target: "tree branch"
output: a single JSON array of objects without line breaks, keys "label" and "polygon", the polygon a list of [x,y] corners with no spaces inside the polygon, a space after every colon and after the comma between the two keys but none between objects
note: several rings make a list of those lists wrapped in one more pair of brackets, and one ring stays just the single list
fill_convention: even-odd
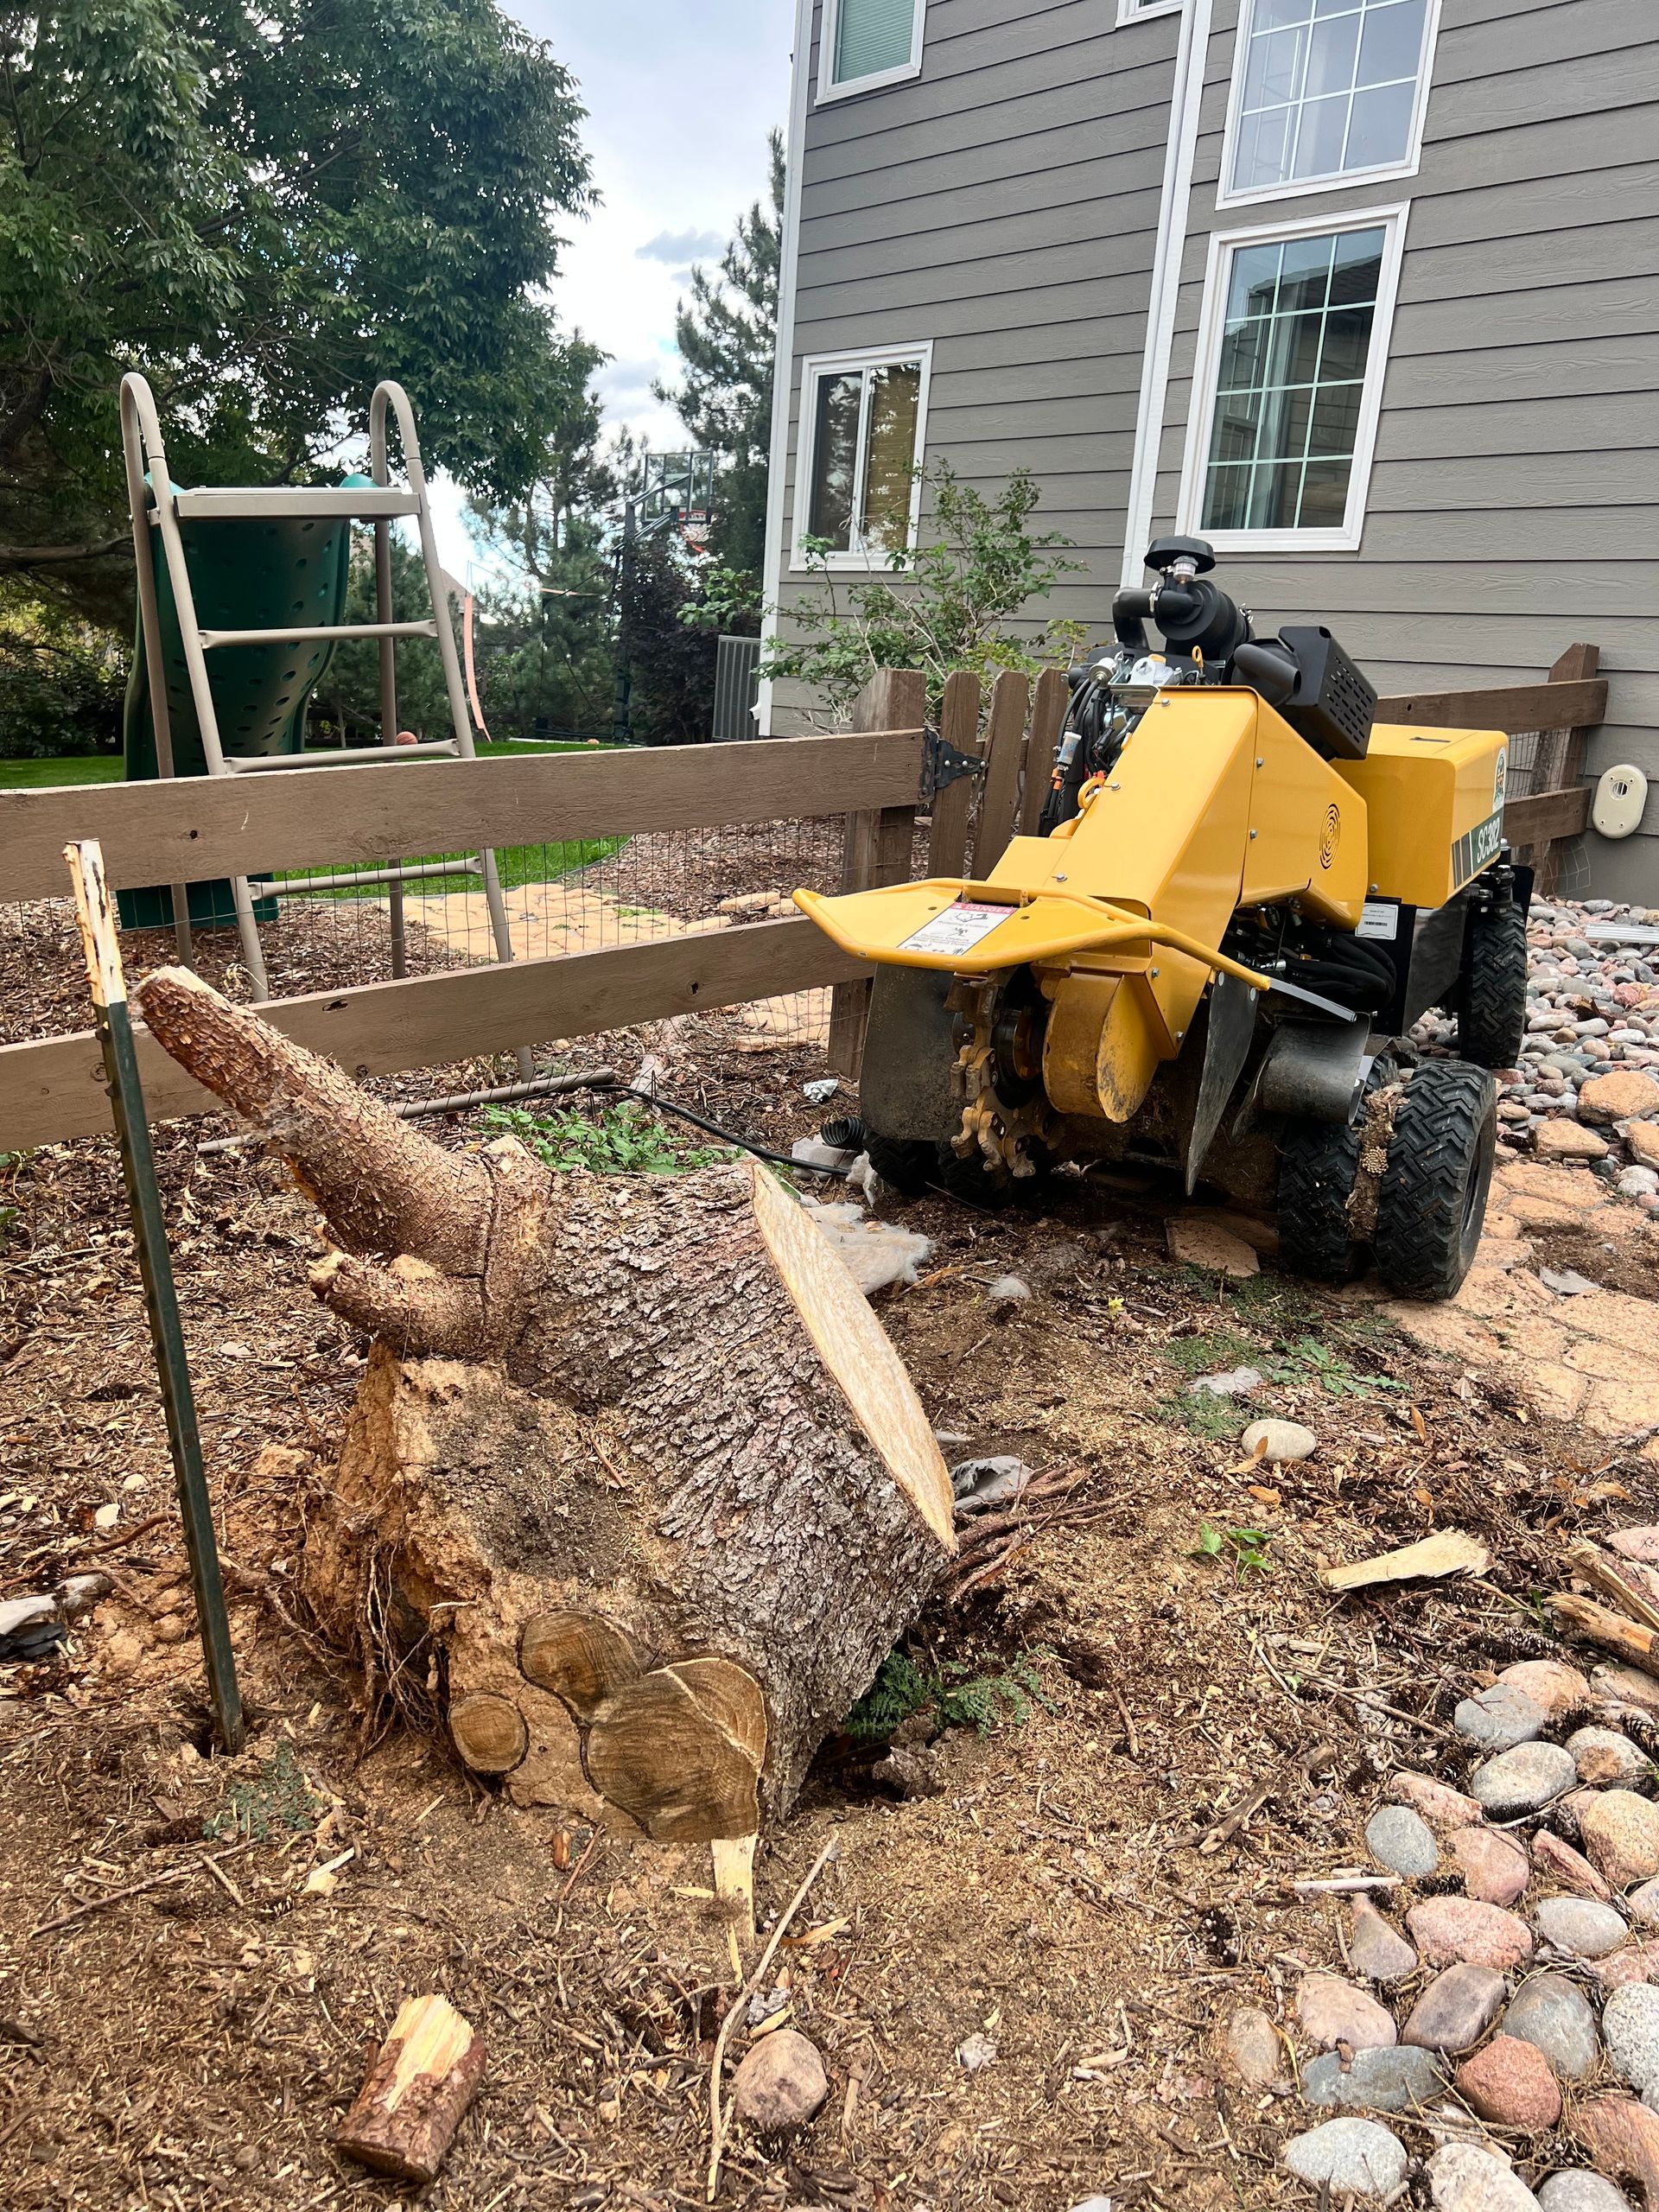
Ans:
[{"label": "tree branch", "polygon": [[109,539],[67,546],[0,546],[0,575],[102,558],[121,551],[130,542],[125,535]]}]

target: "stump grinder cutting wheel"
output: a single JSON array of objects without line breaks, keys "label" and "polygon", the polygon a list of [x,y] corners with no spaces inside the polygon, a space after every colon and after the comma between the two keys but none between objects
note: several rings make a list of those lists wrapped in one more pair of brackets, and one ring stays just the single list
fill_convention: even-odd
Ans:
[{"label": "stump grinder cutting wheel", "polygon": [[[1015,836],[985,880],[940,879],[832,897],[798,890],[794,900],[840,947],[877,967],[860,1088],[873,1164],[903,1189],[931,1179],[994,1205],[1056,1161],[1129,1159],[1172,1166],[1247,1205],[1276,1204],[1284,1260],[1300,1272],[1339,1281],[1371,1262],[1395,1294],[1433,1300],[1457,1292],[1478,1245],[1494,1157],[1497,1068],[1513,1065],[1524,1027],[1525,921],[1532,872],[1514,863],[1502,837],[1508,741],[1501,733],[1373,726],[1376,694],[1326,628],[1303,626],[1258,641],[1247,613],[1206,577],[1215,556],[1203,539],[1169,537],[1148,550],[1154,588],[1120,592],[1113,607],[1116,651],[1072,677],[1072,702],[1039,836]],[[1420,1014],[1436,1006],[1456,1014],[1462,1060],[1420,1060],[1405,1038]]]}]

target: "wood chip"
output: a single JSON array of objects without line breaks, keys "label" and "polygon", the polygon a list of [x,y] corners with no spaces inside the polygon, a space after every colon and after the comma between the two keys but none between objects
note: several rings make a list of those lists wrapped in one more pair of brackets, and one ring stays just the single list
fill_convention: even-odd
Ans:
[{"label": "wood chip", "polygon": [[1324,1570],[1321,1579],[1329,1589],[1343,1592],[1403,1580],[1484,1573],[1491,1563],[1488,1548],[1462,1532],[1447,1530],[1375,1558]]}]

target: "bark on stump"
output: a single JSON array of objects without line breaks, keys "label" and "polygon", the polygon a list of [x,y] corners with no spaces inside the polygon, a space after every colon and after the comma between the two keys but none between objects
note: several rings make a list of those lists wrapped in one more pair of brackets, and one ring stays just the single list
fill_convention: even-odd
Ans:
[{"label": "bark on stump", "polygon": [[404,1681],[436,1675],[456,1750],[521,1802],[552,1804],[666,1841],[741,1837],[788,1809],[816,1746],[867,1687],[953,1550],[951,1487],[925,1413],[893,1347],[820,1230],[758,1162],[665,1178],[553,1173],[509,1138],[472,1155],[442,1151],[344,1077],[182,969],[149,976],[136,994],[150,1031],[188,1070],[264,1131],[324,1214],[334,1247],[311,1274],[317,1295],[374,1339],[325,1506],[308,1529],[302,1563],[308,1597],[331,1630]]}]

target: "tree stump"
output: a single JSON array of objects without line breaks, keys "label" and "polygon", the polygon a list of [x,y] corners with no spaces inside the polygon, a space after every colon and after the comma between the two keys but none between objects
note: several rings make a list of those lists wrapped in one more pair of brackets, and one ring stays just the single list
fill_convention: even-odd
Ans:
[{"label": "tree stump", "polygon": [[456,1751],[520,1802],[549,1804],[666,1841],[740,1838],[789,1809],[816,1746],[862,1693],[954,1550],[951,1488],[928,1421],[896,1351],[829,1243],[794,1198],[756,1162],[664,1178],[554,1173],[510,1138],[471,1154],[444,1151],[321,1061],[181,969],[165,969],[138,987],[144,1020],[173,1057],[264,1133],[323,1212],[334,1247],[311,1275],[316,1295],[374,1339],[326,1501],[307,1530],[303,1585],[321,1620],[392,1681],[435,1681]]}]

